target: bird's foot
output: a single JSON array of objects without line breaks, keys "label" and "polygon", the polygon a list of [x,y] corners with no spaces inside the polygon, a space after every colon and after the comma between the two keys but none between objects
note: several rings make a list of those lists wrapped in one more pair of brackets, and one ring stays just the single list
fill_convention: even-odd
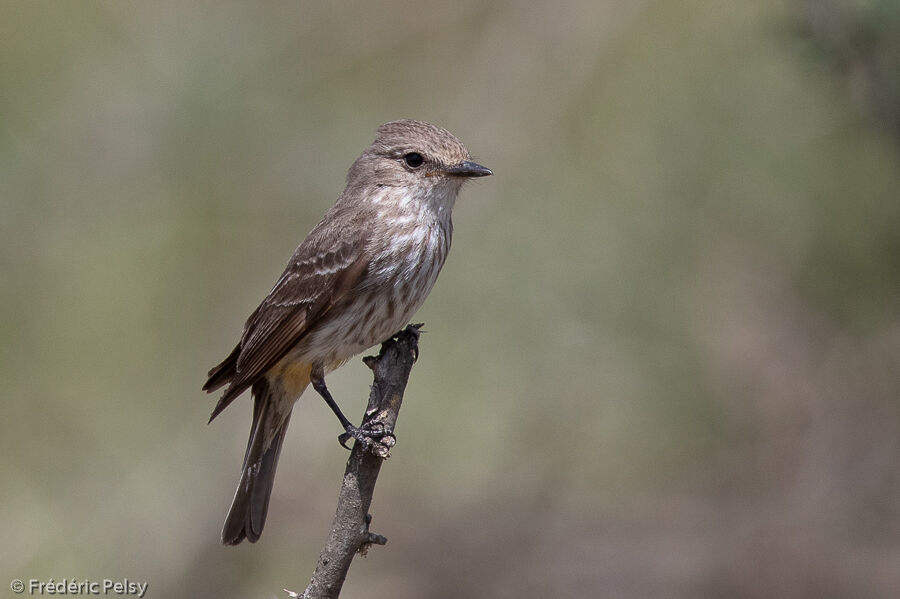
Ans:
[{"label": "bird's foot", "polygon": [[391,448],[395,445],[396,441],[392,430],[380,423],[376,422],[361,427],[357,427],[352,425],[347,425],[343,434],[339,435],[338,439],[341,445],[350,450],[350,448],[347,444],[351,439],[355,439],[380,457],[388,457]]}]

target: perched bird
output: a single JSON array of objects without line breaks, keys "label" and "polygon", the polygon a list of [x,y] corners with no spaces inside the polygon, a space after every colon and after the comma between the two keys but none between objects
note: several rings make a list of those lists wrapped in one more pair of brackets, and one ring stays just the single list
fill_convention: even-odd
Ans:
[{"label": "perched bird", "polygon": [[466,147],[446,129],[415,120],[400,120],[379,126],[375,140],[350,167],[345,188],[336,202],[295,251],[274,287],[247,320],[239,343],[224,361],[210,370],[204,388],[208,393],[227,385],[211,416],[210,421],[247,389],[251,389],[254,403],[251,431],[238,486],[222,532],[223,544],[238,545],[245,538],[255,543],[263,530],[278,459],[293,406],[310,383],[334,411],[345,430],[343,437],[365,438],[369,432],[353,426],[341,412],[327,388],[323,377],[352,357],[390,337],[407,323],[431,291],[450,249],[452,229],[451,212],[463,181],[492,174],[491,170],[472,161]]}]

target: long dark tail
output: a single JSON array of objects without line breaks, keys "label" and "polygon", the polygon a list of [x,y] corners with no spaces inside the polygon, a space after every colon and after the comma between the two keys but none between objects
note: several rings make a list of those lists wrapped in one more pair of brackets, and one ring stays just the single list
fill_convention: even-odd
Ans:
[{"label": "long dark tail", "polygon": [[[254,409],[252,427],[242,468],[242,474],[229,512],[222,531],[222,542],[227,545],[238,545],[245,537],[251,542],[257,542],[262,532],[266,517],[278,459],[290,418],[290,412],[279,422],[280,417],[276,408],[276,402],[280,398],[272,397],[268,383],[263,379],[253,385]],[[266,443],[266,430],[277,429],[270,443]]]}]

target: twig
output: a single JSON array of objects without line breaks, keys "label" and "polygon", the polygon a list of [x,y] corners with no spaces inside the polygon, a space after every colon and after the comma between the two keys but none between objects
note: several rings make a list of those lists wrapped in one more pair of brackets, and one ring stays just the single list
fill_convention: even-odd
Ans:
[{"label": "twig", "polygon": [[385,537],[368,532],[371,517],[368,513],[381,464],[395,443],[393,432],[412,365],[418,356],[419,325],[410,325],[383,344],[377,357],[369,356],[363,360],[373,371],[374,379],[363,423],[365,429],[382,431],[382,436],[367,443],[355,442],[346,466],[335,515],[328,541],[320,554],[315,571],[306,590],[300,594],[285,590],[294,599],[333,599],[338,597],[355,553],[364,554],[372,544],[384,545],[387,541]]}]

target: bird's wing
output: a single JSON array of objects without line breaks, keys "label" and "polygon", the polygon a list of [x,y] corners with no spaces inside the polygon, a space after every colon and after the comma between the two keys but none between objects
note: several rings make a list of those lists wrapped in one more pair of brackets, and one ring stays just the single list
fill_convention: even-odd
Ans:
[{"label": "bird's wing", "polygon": [[237,376],[242,379],[254,379],[270,368],[292,348],[303,334],[333,306],[354,288],[364,273],[368,264],[362,239],[358,238],[330,245],[327,249],[296,254],[292,263],[267,297],[248,320],[241,342],[241,351],[237,361]]},{"label": "bird's wing", "polygon": [[353,291],[366,272],[369,261],[366,245],[365,227],[349,226],[340,231],[324,227],[317,227],[296,251],[284,272],[269,294],[247,320],[237,352],[235,373],[228,388],[216,407],[211,419],[287,354],[311,327],[316,323],[336,304]]}]

